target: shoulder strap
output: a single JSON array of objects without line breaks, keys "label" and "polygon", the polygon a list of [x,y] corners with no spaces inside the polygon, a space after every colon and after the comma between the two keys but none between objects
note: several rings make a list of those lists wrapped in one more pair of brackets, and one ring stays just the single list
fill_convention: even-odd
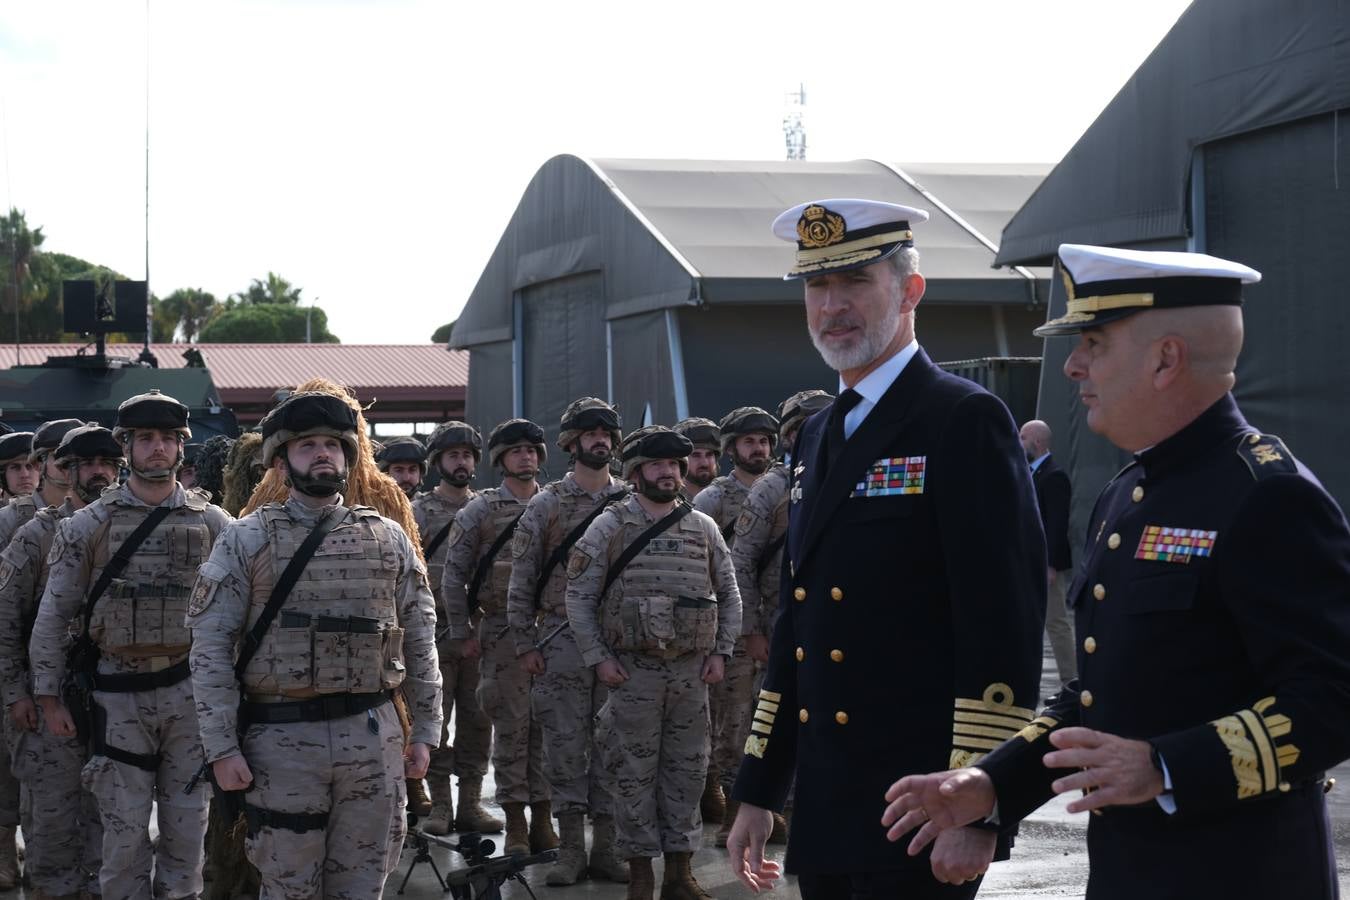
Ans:
[{"label": "shoulder strap", "polygon": [[621,501],[629,495],[629,489],[625,488],[618,492],[607,496],[576,526],[565,536],[560,544],[549,557],[542,568],[536,581],[534,592],[534,600],[536,607],[552,573],[567,557],[571,549],[600,514],[613,503]]},{"label": "shoulder strap", "polygon": [[623,570],[646,546],[650,541],[677,523],[693,510],[692,506],[681,500],[673,511],[655,523],[635,539],[609,568],[600,595],[604,595],[621,574]]},{"label": "shoulder strap", "polygon": [[720,529],[724,541],[730,542],[735,528],[736,520],[732,519],[724,528]]},{"label": "shoulder strap", "polygon": [[235,667],[236,677],[242,678],[244,671],[261,644],[262,639],[311,558],[324,538],[345,517],[347,510],[339,506],[321,519],[306,537],[274,586],[265,606],[244,640]]},{"label": "shoulder strap", "polygon": [[520,519],[524,513],[523,509],[503,530],[490,547],[488,551],[479,561],[467,590],[467,605],[470,612],[477,607],[477,596],[488,571],[496,557],[512,537]]},{"label": "shoulder strap", "polygon": [[762,576],[772,558],[785,544],[787,533],[786,528],[779,536],[768,543],[762,552],[756,566],[756,573],[757,577]]},{"label": "shoulder strap", "polygon": [[424,545],[423,550],[423,557],[429,561],[446,539],[454,523],[455,515],[452,515],[445,525],[433,536],[430,542]]},{"label": "shoulder strap", "polygon": [[173,511],[172,507],[162,505],[154,508],[149,513],[117,549],[103,569],[99,577],[91,589],[85,604],[83,631],[83,637],[88,640],[93,610],[96,604],[115,578],[119,577],[125,569],[131,558],[154,529]]}]

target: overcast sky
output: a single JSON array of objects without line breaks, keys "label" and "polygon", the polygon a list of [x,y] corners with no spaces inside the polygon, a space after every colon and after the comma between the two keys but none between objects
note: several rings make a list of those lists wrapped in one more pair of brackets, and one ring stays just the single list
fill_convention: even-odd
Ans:
[{"label": "overcast sky", "polygon": [[47,1],[0,6],[0,196],[48,234],[46,248],[79,256],[137,278],[145,276],[145,149],[148,41],[151,285],[161,297],[179,287],[202,287],[222,298],[274,270],[329,312],[330,328],[347,343],[426,342],[435,327],[457,316],[533,174],[551,156],[782,160],[785,97],[799,83],[805,83],[808,160],[1057,162],[1189,5],[1185,0],[935,0],[872,2],[522,2],[477,4],[404,0],[257,0],[226,2],[67,2]]}]

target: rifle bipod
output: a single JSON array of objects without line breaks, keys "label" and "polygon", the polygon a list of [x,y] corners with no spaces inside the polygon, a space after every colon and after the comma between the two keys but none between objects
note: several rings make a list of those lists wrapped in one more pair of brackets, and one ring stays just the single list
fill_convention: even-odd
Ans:
[{"label": "rifle bipod", "polygon": [[[418,826],[411,816],[408,835],[416,851],[398,891],[402,895],[413,871],[420,862],[429,862],[443,892],[458,900],[502,900],[502,885],[508,880],[520,883],[533,900],[538,900],[523,873],[528,866],[557,861],[557,849],[536,854],[492,857],[496,848],[494,842],[476,833],[465,833],[456,840],[428,834]],[[449,849],[461,855],[467,865],[463,868],[450,870],[443,878],[430,854],[430,844]]]}]

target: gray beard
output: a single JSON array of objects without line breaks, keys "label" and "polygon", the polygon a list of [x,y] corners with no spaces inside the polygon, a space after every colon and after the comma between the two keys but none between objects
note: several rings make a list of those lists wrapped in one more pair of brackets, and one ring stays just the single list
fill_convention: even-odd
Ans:
[{"label": "gray beard", "polygon": [[864,329],[862,337],[851,347],[838,349],[828,348],[815,330],[808,324],[809,333],[813,344],[829,367],[838,372],[861,368],[876,360],[885,350],[900,329],[901,315],[898,305],[889,305],[884,317],[874,328]]}]

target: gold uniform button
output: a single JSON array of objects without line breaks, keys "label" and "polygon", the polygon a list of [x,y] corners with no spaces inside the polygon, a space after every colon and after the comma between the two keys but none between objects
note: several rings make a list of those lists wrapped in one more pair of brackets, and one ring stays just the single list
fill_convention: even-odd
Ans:
[{"label": "gold uniform button", "polygon": [[842,662],[844,658],[844,652],[838,649],[835,649],[830,652],[830,657],[833,662],[838,663]]},{"label": "gold uniform button", "polygon": [[841,601],[843,598],[843,591],[838,587],[832,587],[830,593],[831,598],[835,601]]},{"label": "gold uniform button", "polygon": [[1281,781],[1278,786],[1279,790],[1284,793],[1288,793],[1291,789],[1290,783],[1286,781]]},{"label": "gold uniform button", "polygon": [[1080,702],[1083,707],[1090,707],[1093,705],[1094,699],[1090,690],[1083,690],[1080,695]]},{"label": "gold uniform button", "polygon": [[809,720],[809,715],[808,711],[804,708],[799,710],[799,720],[801,723],[805,723]]},{"label": "gold uniform button", "polygon": [[1133,490],[1131,495],[1133,503],[1137,503],[1141,502],[1144,496],[1144,489],[1140,486],[1136,485]]},{"label": "gold uniform button", "polygon": [[1324,794],[1330,793],[1336,786],[1336,778],[1333,777],[1326,779],[1323,786]]},{"label": "gold uniform button", "polygon": [[1121,536],[1117,533],[1113,533],[1108,538],[1107,544],[1109,549],[1113,550],[1118,549],[1121,543]]},{"label": "gold uniform button", "polygon": [[798,647],[795,652],[796,659],[800,662],[804,660],[805,653],[804,652],[804,648]]},{"label": "gold uniform button", "polygon": [[836,722],[841,725],[847,725],[849,718],[847,713],[843,711],[838,711],[835,715]]},{"label": "gold uniform button", "polygon": [[1094,653],[1097,647],[1097,643],[1094,637],[1090,636],[1084,640],[1084,649],[1086,653],[1090,654]]},{"label": "gold uniform button", "polygon": [[806,590],[802,587],[796,587],[793,593],[794,599],[799,602],[806,600]]},{"label": "gold uniform button", "polygon": [[1106,589],[1103,584],[1098,583],[1093,588],[1093,595],[1096,600],[1101,601],[1105,599],[1106,593]]},{"label": "gold uniform button", "polygon": [[1258,444],[1261,440],[1261,436],[1258,434],[1251,434],[1248,439],[1249,444],[1254,445]]}]

